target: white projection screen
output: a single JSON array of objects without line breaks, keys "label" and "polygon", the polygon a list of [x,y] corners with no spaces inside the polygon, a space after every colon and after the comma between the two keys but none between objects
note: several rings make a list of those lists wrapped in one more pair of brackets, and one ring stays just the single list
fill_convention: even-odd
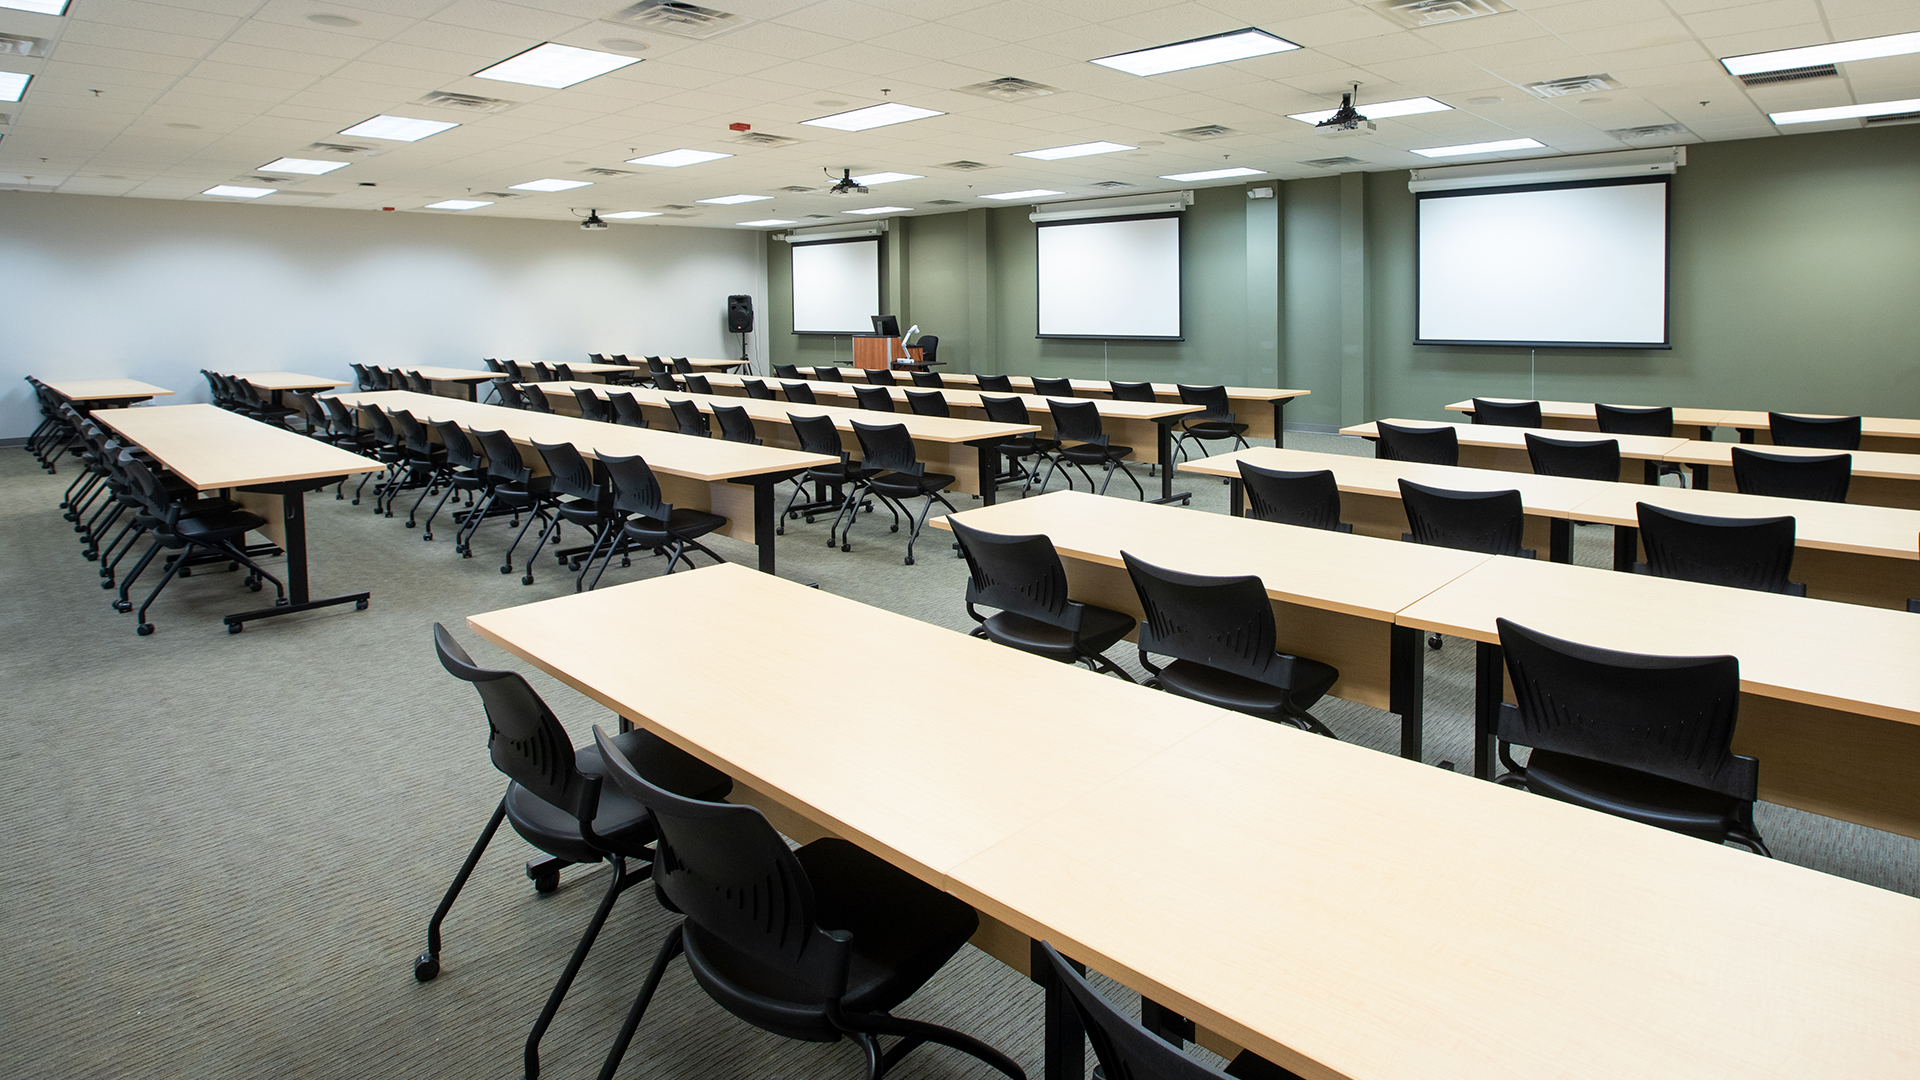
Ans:
[{"label": "white projection screen", "polygon": [[1038,303],[1037,336],[1106,339],[1181,339],[1180,215],[1164,215],[1040,224],[1038,228]]},{"label": "white projection screen", "polygon": [[1668,348],[1668,184],[1663,180],[1595,181],[1520,187],[1420,193],[1418,200],[1417,344],[1453,344],[1574,347]]},{"label": "white projection screen", "polygon": [[879,313],[880,282],[878,237],[792,245],[791,250],[793,332],[843,335],[872,333],[871,317]]}]

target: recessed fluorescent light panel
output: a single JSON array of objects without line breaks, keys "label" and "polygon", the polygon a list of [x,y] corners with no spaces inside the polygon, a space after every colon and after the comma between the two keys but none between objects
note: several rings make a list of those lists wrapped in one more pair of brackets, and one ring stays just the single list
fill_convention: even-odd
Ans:
[{"label": "recessed fluorescent light panel", "polygon": [[808,125],[855,132],[944,114],[938,111],[909,106],[896,102],[862,108],[801,122]]},{"label": "recessed fluorescent light panel", "polygon": [[[1442,111],[1450,111],[1452,107],[1429,97],[1420,97],[1386,102],[1355,105],[1356,109],[1369,119],[1375,120]],[[1289,114],[1289,118],[1308,124],[1318,124],[1332,117],[1337,110],[1328,110],[1298,114]]]},{"label": "recessed fluorescent light panel", "polygon": [[70,0],[0,0],[0,8],[53,15],[64,15]]},{"label": "recessed fluorescent light panel", "polygon": [[879,172],[852,177],[855,183],[862,186],[868,186],[924,178],[922,175],[897,172]]},{"label": "recessed fluorescent light panel", "polygon": [[429,204],[424,208],[431,209],[455,211],[475,209],[487,206],[493,205],[493,201],[467,200],[456,200],[444,200],[433,204]]},{"label": "recessed fluorescent light panel", "polygon": [[1193,182],[1244,176],[1264,175],[1264,171],[1241,167],[1177,174],[1165,175],[1159,178],[1180,182]]},{"label": "recessed fluorescent light panel", "polygon": [[592,182],[547,178],[534,181],[510,186],[514,190],[522,190],[540,192],[555,192],[569,190],[586,186],[591,186]]},{"label": "recessed fluorescent light panel", "polygon": [[750,227],[779,226],[795,224],[795,221],[786,219],[763,219],[751,221],[739,222],[736,225]]},{"label": "recessed fluorescent light panel", "polygon": [[1016,153],[1013,155],[1042,160],[1057,160],[1137,149],[1136,147],[1107,141],[1092,142]]},{"label": "recessed fluorescent light panel", "polygon": [[701,203],[720,205],[734,205],[758,201],[765,201],[774,197],[768,196],[745,194],[735,194],[727,196],[695,200]]},{"label": "recessed fluorescent light panel", "polygon": [[1920,112],[1920,98],[1894,101],[1775,113],[1769,114],[1771,121],[1777,125],[1784,125],[1864,118]]},{"label": "recessed fluorescent light panel", "polygon": [[913,209],[909,207],[897,206],[884,206],[843,211],[844,214],[861,215],[871,215],[906,212]]},{"label": "recessed fluorescent light panel", "polygon": [[1154,48],[1094,59],[1093,63],[1140,76],[1149,76],[1298,49],[1299,45],[1257,29],[1249,29],[1206,37]]},{"label": "recessed fluorescent light panel", "polygon": [[659,212],[639,211],[627,211],[600,215],[605,219],[618,219],[622,220],[635,219],[657,216],[661,216]]},{"label": "recessed fluorescent light panel", "polygon": [[1531,138],[1516,139],[1430,148],[1415,149],[1410,152],[1424,157],[1435,158],[1542,148],[1545,145]]},{"label": "recessed fluorescent light panel", "polygon": [[252,199],[262,197],[274,193],[274,188],[260,188],[226,185],[219,185],[201,192],[205,195],[234,198]]},{"label": "recessed fluorescent light panel", "polygon": [[1920,53],[1920,32],[1915,32],[1723,58],[1721,62],[1729,73],[1737,76],[1806,67]]},{"label": "recessed fluorescent light panel", "polygon": [[280,173],[306,175],[322,175],[347,166],[351,163],[324,160],[283,157],[260,167],[257,171],[268,173]]},{"label": "recessed fluorescent light panel", "polygon": [[537,46],[475,73],[474,77],[554,89],[565,88],[609,72],[640,62],[640,58],[572,47],[548,42]]},{"label": "recessed fluorescent light panel", "polygon": [[671,168],[675,168],[727,158],[734,155],[725,153],[709,152],[683,148],[634,159],[628,159],[626,163]]},{"label": "recessed fluorescent light panel", "polygon": [[1048,189],[1031,189],[1025,190],[981,195],[979,198],[1006,201],[1054,196],[1065,194],[1065,192]]},{"label": "recessed fluorescent light panel", "polygon": [[16,102],[21,100],[32,76],[23,73],[0,71],[0,101]]},{"label": "recessed fluorescent light panel", "polygon": [[338,134],[405,142],[413,142],[461,126],[457,123],[384,115],[380,115],[344,130]]}]

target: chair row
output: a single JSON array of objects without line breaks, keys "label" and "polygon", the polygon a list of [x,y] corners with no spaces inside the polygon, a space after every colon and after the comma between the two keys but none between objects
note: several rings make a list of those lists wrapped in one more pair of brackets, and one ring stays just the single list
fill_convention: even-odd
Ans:
[{"label": "chair row", "polygon": [[[1769,433],[1774,445],[1808,448],[1859,451],[1864,419],[1860,416],[1812,416],[1768,411]],[[1596,425],[1602,433],[1671,437],[1674,411],[1671,407],[1628,407],[1594,403]],[[1496,401],[1474,397],[1472,423],[1537,429],[1544,426],[1543,407],[1540,401]]]},{"label": "chair row", "polygon": [[240,378],[202,368],[201,373],[209,384],[212,404],[228,411],[273,425],[292,427],[297,415],[294,411],[261,400],[250,385]]}]

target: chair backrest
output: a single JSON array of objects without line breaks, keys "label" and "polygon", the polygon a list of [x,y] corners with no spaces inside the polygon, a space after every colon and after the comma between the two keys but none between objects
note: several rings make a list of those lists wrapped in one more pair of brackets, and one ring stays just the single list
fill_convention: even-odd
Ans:
[{"label": "chair backrest", "polygon": [[671,357],[674,370],[680,373],[692,373],[694,369],[691,365],[689,359],[685,357]]},{"label": "chair backrest", "polygon": [[1497,555],[1519,556],[1522,550],[1524,515],[1522,499],[1518,490],[1461,492],[1439,489],[1402,479],[1398,482],[1413,542]]},{"label": "chair backrest", "polygon": [[378,443],[386,447],[397,448],[401,445],[398,432],[386,410],[377,405],[360,405],[358,410],[368,419],[369,427]]},{"label": "chair backrest", "polygon": [[577,378],[570,364],[558,362],[552,367],[558,381],[565,381],[569,382],[576,381]]},{"label": "chair backrest", "polygon": [[772,376],[783,380],[798,380],[802,378],[796,365],[788,364],[776,364],[772,366]]},{"label": "chair backrest", "polygon": [[555,381],[553,369],[548,365],[542,362],[534,361],[531,366],[535,374],[535,379],[540,382]]},{"label": "chair backrest", "polygon": [[1189,414],[1181,418],[1187,421],[1214,420],[1232,420],[1233,416],[1227,391],[1224,385],[1198,386],[1179,384],[1177,390],[1182,404],[1203,406],[1204,411],[1197,414]]},{"label": "chair backrest", "polygon": [[606,363],[608,362],[602,354],[592,353],[587,353],[589,363]]},{"label": "chair backrest", "polygon": [[1819,417],[1769,412],[1770,437],[1775,445],[1796,447],[1855,451],[1860,448],[1862,421],[1860,416],[1838,417]]},{"label": "chair backrest", "polygon": [[1523,435],[1534,474],[1614,482],[1620,480],[1620,455],[1618,439],[1598,440],[1573,440],[1552,438],[1529,431]]},{"label": "chair backrest", "polygon": [[1382,421],[1376,424],[1378,435],[1375,445],[1375,458],[1452,466],[1458,464],[1459,453],[1457,432],[1451,427],[1430,428],[1414,428]]},{"label": "chair backrest", "polygon": [[574,748],[563,726],[532,687],[517,672],[480,668],[440,622],[433,625],[434,648],[442,665],[450,674],[473,685],[482,699],[489,726],[488,749],[493,765],[530,793],[590,826],[597,807],[601,780],[583,775],[577,768]]},{"label": "chair backrest", "polygon": [[422,456],[430,455],[434,448],[433,444],[424,426],[407,410],[396,410],[389,415],[402,446],[411,453]]},{"label": "chair backrest", "polygon": [[[648,781],[598,725],[594,735],[612,783],[648,810],[659,831],[652,880],[664,899],[687,918],[683,930],[688,948],[699,955],[703,986],[723,1004],[753,1018],[767,1011],[781,1014],[791,1028],[805,1024],[780,1005],[824,1006],[845,996],[852,941],[848,934],[830,934],[819,926],[819,909],[807,874],[791,848],[757,808],[742,804],[695,800],[671,792]],[[775,1016],[760,1016],[763,1026],[773,1025]]]},{"label": "chair backrest", "polygon": [[713,392],[708,376],[701,374],[688,374],[682,381],[687,392],[711,395]]},{"label": "chair backrest", "polygon": [[[585,388],[575,387],[571,391],[576,400],[582,418],[602,422],[612,422],[611,407],[608,400],[600,398],[594,391]],[[632,395],[618,395],[630,399]]]},{"label": "chair backrest", "polygon": [[1236,462],[1246,497],[1246,516],[1259,520],[1326,530],[1337,530],[1341,523],[1340,493],[1333,472],[1328,470],[1298,472],[1268,469],[1241,460]]},{"label": "chair backrest", "polygon": [[885,369],[868,369],[867,374],[868,384],[889,387],[897,385],[897,381],[892,371]]},{"label": "chair backrest", "polygon": [[951,413],[943,393],[936,390],[919,391],[907,390],[905,395],[912,412],[917,415],[939,417],[950,417]]},{"label": "chair backrest", "polygon": [[[372,374],[365,365],[355,362],[350,362],[350,366],[356,375],[357,383],[357,389],[363,392],[370,392],[376,389]],[[203,371],[208,377],[212,383],[211,373]]]},{"label": "chair backrest", "polygon": [[668,371],[666,363],[662,357],[656,356],[646,356],[644,359],[648,370],[650,374],[659,374]]},{"label": "chair backrest", "polygon": [[616,393],[609,396],[612,407],[614,423],[635,428],[645,428],[649,426],[639,401],[632,393]]},{"label": "chair backrest", "polygon": [[446,448],[448,464],[455,468],[478,471],[485,469],[484,461],[475,448],[470,438],[457,422],[449,420],[437,420],[432,425],[440,435],[442,445]]},{"label": "chair backrest", "polygon": [[1626,407],[1594,403],[1598,430],[1604,433],[1664,437],[1671,437],[1673,430],[1673,411],[1671,407]]},{"label": "chair backrest", "polygon": [[845,381],[841,370],[838,366],[830,365],[821,365],[814,368],[814,376],[817,381],[840,383]]},{"label": "chair backrest", "polygon": [[980,402],[988,420],[993,422],[1025,425],[1030,423],[1028,411],[1023,400],[1018,397],[1000,397],[981,394]]},{"label": "chair backrest", "polygon": [[604,362],[620,365],[631,366],[631,362],[626,354],[610,354]]},{"label": "chair backrest", "polygon": [[789,402],[812,405],[818,404],[810,386],[804,382],[782,382],[782,388]]},{"label": "chair backrest", "polygon": [[1122,557],[1145,613],[1139,629],[1139,647],[1146,652],[1170,656],[1264,682],[1272,682],[1281,667],[1291,667],[1275,651],[1276,630],[1272,607],[1261,579],[1256,576],[1202,576],[1151,565],[1123,550]]},{"label": "chair backrest", "polygon": [[1099,1064],[1102,1075],[1113,1080],[1226,1080],[1228,1075],[1205,1066],[1123,1014],[1092,989],[1084,977],[1061,957],[1049,943],[1040,943],[1057,983],[1066,987]]},{"label": "chair backrest", "polygon": [[892,413],[897,411],[895,402],[888,387],[855,385],[853,389],[859,406],[863,410]]},{"label": "chair backrest", "polygon": [[1049,538],[1044,535],[1001,535],[982,531],[953,519],[948,519],[970,571],[966,600],[1053,625],[1071,629],[1069,585],[1063,565]]},{"label": "chair backrest", "polygon": [[1157,400],[1150,382],[1133,382],[1109,381],[1111,398],[1118,401],[1153,402]]},{"label": "chair backrest", "polygon": [[1064,378],[1049,378],[1036,376],[1031,378],[1035,394],[1051,397],[1070,398],[1076,396],[1070,379]]},{"label": "chair backrest", "polygon": [[940,389],[944,387],[944,383],[939,373],[915,371],[911,373],[911,380],[915,386],[923,388]]},{"label": "chair backrest", "polygon": [[672,399],[667,402],[675,421],[677,429],[680,434],[706,438],[712,435],[709,421],[696,404],[689,399]]},{"label": "chair backrest", "polygon": [[919,362],[929,364],[937,362],[937,352],[940,338],[936,335],[923,335],[916,340],[915,344],[923,350]]},{"label": "chair backrest", "polygon": [[328,424],[326,413],[312,393],[293,391],[288,394],[298,408],[306,423],[306,433],[317,437],[324,433]]},{"label": "chair backrest", "polygon": [[1049,400],[1049,408],[1054,426],[1054,437],[1060,440],[1099,445],[1107,445],[1108,437],[1103,431],[1097,405],[1091,401],[1066,402]]},{"label": "chair backrest", "polygon": [[509,483],[525,483],[531,476],[531,468],[523,462],[518,447],[504,431],[488,431],[475,429],[470,434],[479,441],[487,459],[487,473],[497,480]]},{"label": "chair backrest", "polygon": [[1760,591],[1795,594],[1802,591],[1788,578],[1795,553],[1796,519],[1790,516],[1754,519],[1719,518],[1680,512],[1640,502],[1637,507],[1640,538],[1646,547],[1648,572],[1658,576]]},{"label": "chair backrest", "polygon": [[763,400],[775,400],[776,396],[773,390],[761,379],[745,378],[742,383],[749,398]]},{"label": "chair backrest", "polygon": [[1629,768],[1742,799],[1756,798],[1758,761],[1731,753],[1740,694],[1738,660],[1731,656],[1671,657],[1618,652],[1551,637],[1502,618],[1495,620],[1517,704],[1502,707],[1495,732],[1502,740]]},{"label": "chair backrest", "polygon": [[384,391],[396,389],[391,372],[378,366],[370,365],[368,369],[372,377],[375,391]]},{"label": "chair backrest", "polygon": [[1736,487],[1741,493],[1844,503],[1850,485],[1851,471],[1851,455],[1794,456],[1766,453],[1735,445],[1731,450],[1731,461]]},{"label": "chair backrest", "polygon": [[525,389],[523,399],[530,411],[545,413],[553,413],[552,407],[545,391],[538,382]]},{"label": "chair backrest", "polygon": [[541,457],[549,474],[551,489],[554,493],[591,502],[598,502],[602,493],[591,465],[571,442],[547,444],[536,440],[532,444]]},{"label": "chair backrest", "polygon": [[917,458],[911,437],[904,424],[871,425],[856,421],[851,422],[862,449],[863,462],[866,468],[875,468],[917,476],[923,474],[924,466]]},{"label": "chair backrest", "polygon": [[977,387],[979,391],[1004,394],[1014,392],[1010,377],[1003,374],[985,374],[977,376]]},{"label": "chair backrest", "polygon": [[802,452],[841,458],[844,451],[842,441],[837,427],[832,419],[826,416],[802,416],[789,414],[788,419],[796,434]]},{"label": "chair backrest", "polygon": [[1472,399],[1473,407],[1472,420],[1473,424],[1530,428],[1543,427],[1542,407],[1539,401],[1495,401],[1476,397]]},{"label": "chair backrest", "polygon": [[761,444],[753,421],[743,407],[714,404],[712,408],[713,417],[718,421],[721,437],[727,441],[755,445]]},{"label": "chair backrest", "polygon": [[508,408],[524,410],[529,408],[527,401],[527,397],[517,385],[509,384],[501,384],[498,388],[501,405]]},{"label": "chair backrest", "polygon": [[663,523],[670,520],[673,506],[666,502],[656,476],[642,458],[636,455],[628,457],[612,456],[601,456],[599,460],[608,473],[612,486],[614,509],[630,514],[636,514]]},{"label": "chair backrest", "polygon": [[679,380],[670,372],[663,371],[651,374],[650,379],[656,389],[669,392],[678,392],[681,388]]},{"label": "chair backrest", "polygon": [[353,414],[342,401],[332,397],[318,399],[327,412],[330,433],[336,436],[346,436],[358,434],[358,424]]}]

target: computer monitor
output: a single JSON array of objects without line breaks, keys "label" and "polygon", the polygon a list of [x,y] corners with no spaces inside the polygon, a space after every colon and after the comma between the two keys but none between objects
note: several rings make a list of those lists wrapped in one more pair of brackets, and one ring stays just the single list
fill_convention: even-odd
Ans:
[{"label": "computer monitor", "polygon": [[875,335],[886,337],[899,337],[900,333],[897,315],[876,315],[871,317]]}]

